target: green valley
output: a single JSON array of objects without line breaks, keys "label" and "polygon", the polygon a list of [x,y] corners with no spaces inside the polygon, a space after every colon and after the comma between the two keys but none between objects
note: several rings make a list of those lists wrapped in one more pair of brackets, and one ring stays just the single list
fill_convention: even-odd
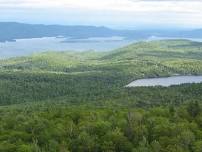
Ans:
[{"label": "green valley", "polygon": [[30,56],[0,60],[0,152],[100,152],[202,152],[202,84],[185,84],[177,86],[165,87],[149,87],[127,88],[125,86],[134,80],[142,78],[161,77],[176,75],[202,75],[202,43],[186,40],[162,40],[158,41],[139,42],[119,49],[108,52],[97,52],[93,51],[81,52],[46,52]]}]

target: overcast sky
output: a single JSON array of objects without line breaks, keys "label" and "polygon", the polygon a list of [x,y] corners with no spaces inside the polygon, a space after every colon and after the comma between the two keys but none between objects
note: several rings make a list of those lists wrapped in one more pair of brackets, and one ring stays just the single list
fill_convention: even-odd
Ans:
[{"label": "overcast sky", "polygon": [[168,27],[191,28],[202,28],[202,0],[0,0],[0,21],[13,21],[29,23],[57,24],[73,25],[77,24],[84,25],[88,25],[107,26],[117,28],[133,28],[156,27]]}]

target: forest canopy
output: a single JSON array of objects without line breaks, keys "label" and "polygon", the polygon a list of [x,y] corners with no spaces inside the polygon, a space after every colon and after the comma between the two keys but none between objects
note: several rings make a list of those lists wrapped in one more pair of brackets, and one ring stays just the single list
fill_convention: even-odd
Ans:
[{"label": "forest canopy", "polygon": [[101,152],[202,152],[202,84],[185,84],[177,86],[165,87],[146,87],[130,88],[124,87],[129,83],[134,80],[141,78],[159,77],[177,75],[202,75],[202,43],[185,40],[165,40],[163,41],[141,42],[134,44],[109,52],[96,52],[92,51],[86,52],[47,52],[26,57],[13,58],[0,61],[0,152]]}]

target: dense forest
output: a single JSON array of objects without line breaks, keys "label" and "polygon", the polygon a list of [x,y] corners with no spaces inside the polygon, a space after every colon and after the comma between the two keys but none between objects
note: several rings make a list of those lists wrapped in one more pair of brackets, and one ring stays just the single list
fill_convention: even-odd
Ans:
[{"label": "dense forest", "polygon": [[26,57],[15,58],[0,60],[0,152],[109,152],[202,152],[202,84],[185,84],[177,86],[165,87],[144,87],[130,88],[124,87],[129,83],[134,80],[141,78],[160,77],[176,75],[202,75],[202,43],[185,40],[162,40],[164,41],[141,42],[108,52],[96,52],[92,51],[84,52],[47,52]]}]

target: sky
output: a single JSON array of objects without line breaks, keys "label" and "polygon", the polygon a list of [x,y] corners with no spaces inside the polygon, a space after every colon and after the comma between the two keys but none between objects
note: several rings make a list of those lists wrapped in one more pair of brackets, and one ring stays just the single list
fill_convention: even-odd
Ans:
[{"label": "sky", "polygon": [[27,23],[42,24],[52,24],[75,25],[85,25],[106,26],[116,28],[134,29],[137,28],[141,29],[142,28],[202,28],[202,0],[0,0],[0,21],[11,21]]}]

